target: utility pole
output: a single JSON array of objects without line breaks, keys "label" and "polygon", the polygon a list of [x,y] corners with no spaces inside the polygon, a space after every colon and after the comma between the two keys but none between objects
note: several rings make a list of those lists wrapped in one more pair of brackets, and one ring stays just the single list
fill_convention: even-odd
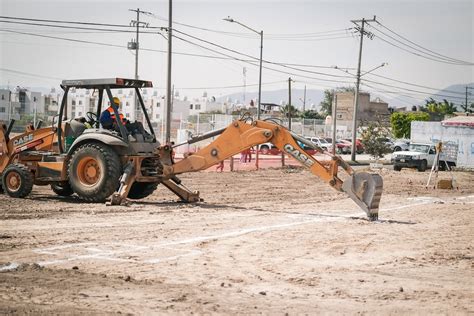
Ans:
[{"label": "utility pole", "polygon": [[337,115],[337,96],[335,90],[333,90],[333,100],[332,111],[333,121],[332,140],[332,154],[335,155],[336,153],[336,129],[337,123],[336,125]]},{"label": "utility pole", "polygon": [[247,70],[246,72],[246,67],[243,67],[243,85],[244,83],[243,92],[243,103],[244,105],[246,104],[245,100],[246,102],[246,76]]},{"label": "utility pole", "polygon": [[304,86],[304,90],[303,105],[303,112],[305,112],[306,97],[306,85]]},{"label": "utility pole", "polygon": [[[138,80],[138,68],[139,62],[138,64],[139,56],[139,31],[140,27],[148,27],[149,23],[141,22],[140,19],[140,13],[148,14],[152,14],[150,12],[142,11],[138,8],[136,9],[129,9],[129,11],[136,12],[136,20],[131,20],[130,25],[132,26],[136,26],[136,37],[135,41],[128,42],[128,50],[135,50],[135,80]],[[134,102],[134,109],[135,119],[138,120],[138,113],[140,113],[138,105],[139,101],[137,95],[135,95]]]},{"label": "utility pole", "polygon": [[[352,132],[351,160],[355,162],[356,156],[356,146],[357,124],[357,117],[359,96],[359,92],[361,73],[361,64],[363,41],[364,35],[368,36],[368,38],[373,39],[373,34],[369,32],[364,31],[365,23],[370,22],[376,22],[376,16],[374,16],[373,19],[368,20],[364,18],[361,20],[351,20],[351,22],[355,24],[357,29],[360,33],[360,42],[358,62],[357,78],[356,83],[354,101]],[[359,27],[358,23],[362,23],[360,27]]]},{"label": "utility pole", "polygon": [[166,144],[170,143],[171,139],[171,111],[172,99],[171,101],[172,95],[171,89],[172,83],[171,83],[172,49],[172,0],[169,0],[169,5],[168,28],[168,53],[167,82],[167,101],[166,124]]},{"label": "utility pole", "polygon": [[292,107],[291,102],[291,84],[292,80],[290,76],[288,79],[288,114],[289,121],[288,124],[288,128],[291,132],[291,118],[292,114],[291,111]]},{"label": "utility pole", "polygon": [[472,111],[473,110],[469,109],[468,100],[468,96],[470,93],[469,94],[468,89],[474,89],[474,87],[472,87],[466,86],[465,89],[466,89],[465,98],[465,112],[468,113],[472,113]]}]

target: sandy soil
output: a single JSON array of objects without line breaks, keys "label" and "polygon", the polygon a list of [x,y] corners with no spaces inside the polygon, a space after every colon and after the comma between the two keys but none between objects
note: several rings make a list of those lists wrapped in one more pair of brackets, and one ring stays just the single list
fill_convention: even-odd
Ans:
[{"label": "sandy soil", "polygon": [[368,222],[362,212],[342,193],[336,192],[306,171],[298,169],[226,173],[202,172],[181,177],[188,187],[200,190],[205,201],[198,204],[174,203],[175,197],[161,187],[148,199],[123,207],[109,207],[97,204],[84,204],[74,198],[59,198],[47,187],[36,187],[28,199],[14,199],[0,195],[0,314],[107,314],[210,313],[233,314],[304,314],[327,313],[410,314],[474,314],[474,185],[474,173],[454,173],[460,190],[444,191],[423,188],[429,174],[408,170],[397,172],[382,169],[385,185],[378,222]]}]

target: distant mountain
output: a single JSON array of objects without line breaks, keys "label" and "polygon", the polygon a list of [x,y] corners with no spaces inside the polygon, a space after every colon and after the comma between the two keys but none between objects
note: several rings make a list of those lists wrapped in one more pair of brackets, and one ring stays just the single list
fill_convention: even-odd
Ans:
[{"label": "distant mountain", "polygon": [[[282,89],[278,90],[270,91],[262,90],[262,103],[286,104],[288,101],[288,89]],[[245,103],[243,97],[243,93],[235,93],[220,97],[216,100],[223,102],[228,101],[245,104],[249,104],[250,100],[252,99],[256,100],[258,97],[258,92],[247,92],[245,95]],[[322,90],[308,89],[306,91],[306,109],[311,109],[312,105],[319,106],[319,103],[323,100],[324,96],[324,92]],[[292,89],[292,104],[301,110],[303,105],[304,93],[304,89]]]},{"label": "distant mountain", "polygon": [[[448,100],[448,101],[453,103],[457,106],[458,110],[461,110],[460,104],[465,104],[466,86],[474,88],[474,82],[472,82],[468,84],[461,84],[451,85],[439,91],[435,94],[431,95],[430,97],[438,101],[442,101],[444,99]],[[468,104],[473,103],[474,101],[474,97],[468,94]],[[467,91],[472,94],[474,91],[472,88]]]}]

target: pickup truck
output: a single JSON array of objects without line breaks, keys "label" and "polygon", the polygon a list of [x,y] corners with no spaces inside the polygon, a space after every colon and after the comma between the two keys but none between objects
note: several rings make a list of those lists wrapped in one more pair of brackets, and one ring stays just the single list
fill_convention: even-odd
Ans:
[{"label": "pickup truck", "polygon": [[[436,154],[435,146],[434,144],[420,143],[411,143],[407,151],[399,151],[393,152],[391,160],[393,167],[395,171],[399,171],[403,168],[415,168],[421,172],[425,171],[427,168],[431,168],[434,162]],[[456,166],[456,161],[452,158],[445,154],[446,153],[441,152],[439,160],[439,170],[445,170],[447,165],[450,168]]]}]

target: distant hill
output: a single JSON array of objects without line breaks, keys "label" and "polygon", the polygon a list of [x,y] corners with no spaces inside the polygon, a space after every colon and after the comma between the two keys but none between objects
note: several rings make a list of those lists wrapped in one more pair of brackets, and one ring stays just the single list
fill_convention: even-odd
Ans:
[{"label": "distant hill", "polygon": [[[441,90],[436,93],[438,95],[431,95],[430,97],[438,101],[443,101],[441,100],[446,99],[450,102],[452,102],[457,106],[458,110],[462,110],[461,109],[460,105],[465,103],[466,85],[474,88],[474,82],[467,84],[461,84],[451,85]],[[468,104],[473,103],[474,101],[474,96],[468,94]],[[467,93],[474,93],[474,89],[469,89]]]},{"label": "distant hill", "polygon": [[[262,103],[266,103],[285,104],[288,102],[288,89],[283,89],[279,90],[269,91],[262,90]],[[324,96],[324,92],[322,90],[308,89],[306,91],[306,109],[311,109],[311,105],[319,106],[319,103],[323,100]],[[292,102],[298,109],[302,109],[303,103],[304,93],[304,89],[292,89]],[[229,100],[233,102],[240,103],[244,104],[243,97],[243,93],[234,93],[219,98],[216,100],[223,102]],[[258,96],[258,92],[247,92],[245,95],[245,104],[249,103],[251,99],[257,100]]]}]

